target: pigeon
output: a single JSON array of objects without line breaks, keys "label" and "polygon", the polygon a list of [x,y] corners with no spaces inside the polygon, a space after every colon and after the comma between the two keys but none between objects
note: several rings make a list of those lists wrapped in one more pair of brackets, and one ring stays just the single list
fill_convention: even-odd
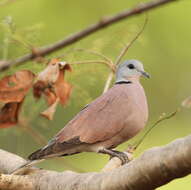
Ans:
[{"label": "pigeon", "polygon": [[117,67],[115,84],[106,92],[86,106],[70,121],[53,137],[46,146],[36,151],[29,156],[27,165],[51,158],[71,155],[83,152],[93,152],[107,154],[112,157],[117,156],[124,164],[126,161],[126,157],[125,153],[114,150],[118,145],[130,139],[139,133],[145,126],[148,119],[148,106],[146,96],[143,88],[139,81],[141,76],[149,78],[149,74],[145,72],[142,63],[137,60],[126,60]]}]

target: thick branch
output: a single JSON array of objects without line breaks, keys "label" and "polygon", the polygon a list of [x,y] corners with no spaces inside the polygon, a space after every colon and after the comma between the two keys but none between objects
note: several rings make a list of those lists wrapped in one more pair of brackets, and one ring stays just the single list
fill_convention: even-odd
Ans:
[{"label": "thick branch", "polygon": [[14,170],[19,166],[25,163],[26,161],[22,158],[16,155],[5,151],[0,149],[0,173],[5,173],[5,174],[9,173]]},{"label": "thick branch", "polygon": [[[21,176],[4,174],[0,175],[0,189],[7,190],[38,190],[36,189],[45,190],[69,190],[73,189],[78,190],[126,190],[151,190],[163,185],[176,178],[183,177],[191,173],[191,135],[175,141],[163,147],[158,147],[148,150],[140,157],[121,167],[108,172],[92,173],[83,173],[81,174],[69,171],[61,173],[51,171],[39,170],[28,175]],[[13,155],[4,151],[0,151],[0,171],[7,173],[9,171],[19,165],[22,160],[18,161],[18,156]]]},{"label": "thick branch", "polygon": [[153,1],[145,3],[140,4],[134,8],[129,10],[126,10],[120,13],[110,17],[105,17],[100,21],[88,27],[87,28],[67,37],[63,40],[54,43],[47,46],[42,47],[38,49],[35,49],[35,54],[33,53],[27,54],[21,57],[11,61],[1,61],[0,64],[0,71],[1,71],[10,67],[10,66],[25,62],[40,56],[44,56],[48,54],[52,53],[60,49],[70,45],[80,40],[85,37],[89,36],[91,34],[95,33],[95,32],[115,23],[132,16],[134,16],[141,13],[152,9],[167,3],[172,2],[177,0],[153,0]]}]

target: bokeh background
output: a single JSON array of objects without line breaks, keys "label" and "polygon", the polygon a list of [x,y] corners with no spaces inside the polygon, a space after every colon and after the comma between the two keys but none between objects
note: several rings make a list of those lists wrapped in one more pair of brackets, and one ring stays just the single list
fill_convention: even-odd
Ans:
[{"label": "bokeh background", "polygon": [[[157,120],[162,113],[171,113],[179,107],[183,99],[191,94],[191,55],[190,51],[191,33],[191,26],[190,22],[191,14],[191,2],[188,0],[182,0],[164,6],[149,12],[148,16],[149,20],[146,28],[141,36],[130,49],[124,59],[128,59],[133,58],[141,60],[144,64],[145,68],[152,76],[151,80],[142,80],[148,99],[150,111],[150,117],[147,129],[151,126],[153,122]],[[13,59],[25,53],[29,52],[29,45],[37,47],[52,43],[80,30],[104,17],[106,15],[111,15],[145,1],[135,0],[120,0],[116,1],[108,0],[101,0],[93,1],[85,0],[81,1],[61,0],[16,0],[13,2],[4,4],[5,0],[0,0],[0,59]],[[53,121],[49,121],[39,116],[39,112],[43,110],[46,106],[44,100],[35,101],[31,93],[28,94],[20,117],[26,119],[26,126],[30,126],[34,130],[42,135],[47,141],[60,129],[85,105],[90,102],[102,93],[106,79],[109,73],[109,69],[103,65],[93,64],[81,65],[73,66],[73,73],[67,73],[67,81],[73,85],[73,90],[71,98],[66,107],[59,106],[57,110]],[[71,46],[50,55],[49,59],[68,52],[74,48],[82,48],[99,52],[114,60],[126,43],[130,41],[140,29],[144,22],[145,14],[141,15],[122,21],[92,35]],[[167,144],[177,138],[183,137],[191,133],[191,110],[182,109],[175,117],[162,123],[150,133],[135,153],[137,157],[145,150],[155,146],[159,146]],[[59,159],[55,159],[43,162],[40,166],[49,169],[60,171],[71,169],[77,171],[85,172],[90,171],[99,171],[108,162],[108,157],[104,155],[98,155],[94,153],[85,153]],[[18,125],[7,129],[0,129],[0,148],[13,152],[26,158],[31,152],[42,146],[31,135]],[[176,180],[158,189],[167,190],[191,189],[191,176],[185,178]],[[36,73],[40,72],[46,66],[30,61],[20,66],[16,67],[0,74],[1,77],[21,69],[29,69]],[[72,52],[63,59],[69,62],[100,59],[87,53]],[[135,142],[141,137],[141,134],[129,142],[119,146],[119,150],[124,150],[129,143]],[[16,42],[10,39],[16,39]]]}]

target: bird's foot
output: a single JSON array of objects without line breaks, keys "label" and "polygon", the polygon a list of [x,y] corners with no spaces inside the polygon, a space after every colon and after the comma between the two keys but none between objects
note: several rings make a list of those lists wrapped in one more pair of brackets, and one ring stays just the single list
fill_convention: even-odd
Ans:
[{"label": "bird's foot", "polygon": [[107,149],[103,149],[98,152],[100,153],[106,154],[110,155],[111,158],[116,157],[117,157],[121,160],[122,164],[123,165],[129,162],[130,161],[127,154],[126,153],[114,150]]},{"label": "bird's foot", "polygon": [[126,153],[114,150],[111,150],[114,152],[114,156],[110,156],[112,157],[110,158],[117,157],[121,160],[122,164],[123,165],[129,162],[130,161],[127,154]]}]

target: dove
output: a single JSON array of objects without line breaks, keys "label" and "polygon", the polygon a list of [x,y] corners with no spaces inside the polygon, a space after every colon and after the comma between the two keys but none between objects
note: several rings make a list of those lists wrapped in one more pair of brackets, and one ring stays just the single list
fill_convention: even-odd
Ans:
[{"label": "dove", "polygon": [[137,60],[126,60],[117,67],[115,84],[106,92],[86,106],[53,137],[46,146],[36,151],[29,156],[27,165],[46,159],[71,155],[83,152],[93,152],[107,154],[113,157],[115,156],[121,159],[122,163],[126,163],[127,157],[125,153],[114,150],[118,145],[129,140],[142,130],[145,126],[148,119],[148,106],[146,96],[143,88],[139,81],[141,76],[149,78],[149,74],[145,72],[142,63]]}]

